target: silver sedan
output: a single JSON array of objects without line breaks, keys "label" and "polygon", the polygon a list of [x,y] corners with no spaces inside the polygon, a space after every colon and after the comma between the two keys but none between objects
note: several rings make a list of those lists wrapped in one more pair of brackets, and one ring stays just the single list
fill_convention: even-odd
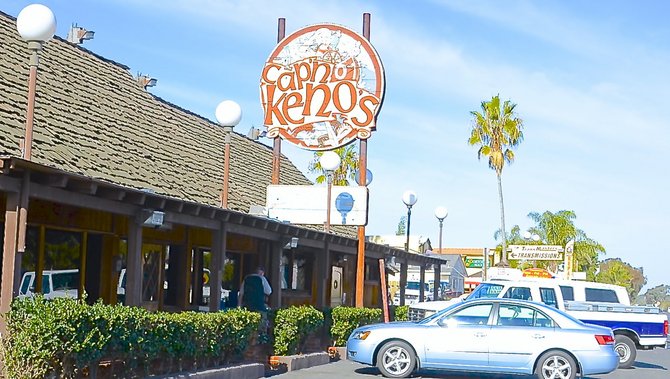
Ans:
[{"label": "silver sedan", "polygon": [[535,374],[540,378],[574,379],[578,374],[585,375],[609,373],[618,367],[618,356],[614,350],[614,339],[611,329],[584,323],[561,311],[543,304],[511,299],[481,299],[453,305],[421,321],[369,325],[355,329],[347,342],[348,359],[377,367],[385,377],[405,378],[418,369],[439,369],[457,371],[520,374]]}]

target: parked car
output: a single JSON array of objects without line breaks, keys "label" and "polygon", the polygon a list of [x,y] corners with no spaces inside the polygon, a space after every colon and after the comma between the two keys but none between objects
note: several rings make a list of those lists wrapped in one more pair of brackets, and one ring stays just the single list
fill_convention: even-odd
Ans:
[{"label": "parked car", "polygon": [[[509,298],[536,301],[560,309],[585,322],[612,328],[615,336],[615,349],[620,355],[620,368],[630,368],[635,361],[638,349],[665,348],[668,335],[668,321],[656,307],[638,306],[631,306],[627,292],[623,287],[609,284],[576,281],[570,282],[551,279],[533,279],[531,280],[494,280],[485,282],[479,285],[464,301],[469,301],[480,298]],[[438,301],[412,304],[408,311],[410,320],[417,320],[448,307],[451,303]],[[589,300],[587,301],[571,301],[563,298],[564,293],[572,300]]]},{"label": "parked car", "polygon": [[[51,299],[60,297],[77,298],[80,279],[78,269],[69,269],[67,270],[46,270],[42,271],[42,293],[46,299]],[[28,271],[23,274],[19,291],[19,297],[24,297],[33,296],[35,292],[35,280],[36,276],[34,271]]]},{"label": "parked car", "polygon": [[578,375],[607,374],[617,368],[619,358],[614,349],[614,336],[610,328],[586,324],[558,309],[543,304],[519,300],[490,298],[457,303],[419,322],[401,322],[369,325],[357,328],[352,333],[347,342],[347,359],[366,364],[376,366],[384,376],[394,378],[405,378],[418,369],[438,369],[463,372],[517,374],[536,374],[540,379],[557,378],[573,379]]}]

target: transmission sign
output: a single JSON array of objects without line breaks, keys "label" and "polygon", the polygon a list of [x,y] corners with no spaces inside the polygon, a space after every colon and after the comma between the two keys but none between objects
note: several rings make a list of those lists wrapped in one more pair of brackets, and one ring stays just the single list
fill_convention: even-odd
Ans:
[{"label": "transmission sign", "polygon": [[301,148],[314,151],[329,150],[343,146],[356,139],[368,139],[376,126],[376,117],[381,108],[385,87],[384,73],[381,61],[375,50],[367,39],[345,27],[331,24],[319,24],[306,27],[291,34],[279,43],[269,57],[262,70],[260,84],[260,96],[264,114],[264,123],[271,138],[279,137]]},{"label": "transmission sign", "polygon": [[556,245],[512,245],[508,247],[511,251],[508,254],[508,259],[515,260],[519,259],[530,260],[563,260],[562,252],[564,247]]}]

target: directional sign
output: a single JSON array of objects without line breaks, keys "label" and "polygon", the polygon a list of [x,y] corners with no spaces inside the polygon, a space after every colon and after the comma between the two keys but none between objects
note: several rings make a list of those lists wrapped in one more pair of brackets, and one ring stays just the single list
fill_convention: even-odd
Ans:
[{"label": "directional sign", "polygon": [[508,254],[508,259],[515,260],[523,259],[528,260],[563,260],[563,257],[561,253],[563,250],[563,246],[551,245],[512,245],[508,247],[512,250]]}]

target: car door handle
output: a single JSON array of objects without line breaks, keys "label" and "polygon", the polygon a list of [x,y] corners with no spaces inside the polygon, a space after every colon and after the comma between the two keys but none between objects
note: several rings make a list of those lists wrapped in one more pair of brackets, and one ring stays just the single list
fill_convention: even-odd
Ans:
[{"label": "car door handle", "polygon": [[535,339],[544,339],[545,337],[545,335],[537,334],[536,334],[532,336]]},{"label": "car door handle", "polygon": [[476,337],[486,337],[487,335],[486,333],[482,332],[477,332],[473,335]]}]

